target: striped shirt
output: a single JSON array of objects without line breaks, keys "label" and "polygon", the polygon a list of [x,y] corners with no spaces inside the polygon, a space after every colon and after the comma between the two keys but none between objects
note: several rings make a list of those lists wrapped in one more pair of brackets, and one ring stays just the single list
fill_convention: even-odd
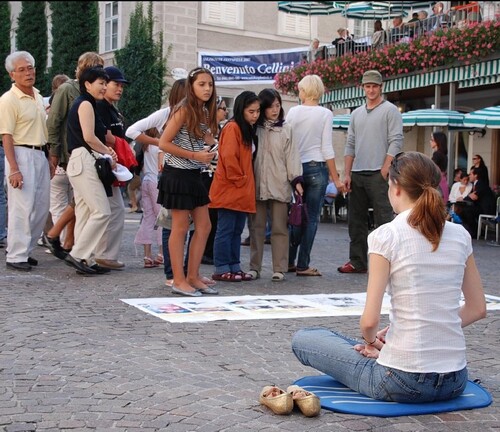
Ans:
[{"label": "striped shirt", "polygon": [[[193,152],[203,151],[205,143],[202,137],[201,138],[193,137],[188,131],[184,124],[175,137],[173,143],[183,149]],[[169,166],[181,169],[205,169],[207,165],[201,162],[176,156],[170,154],[166,154],[165,161]],[[201,124],[201,128],[203,135],[209,129],[205,124]]]}]

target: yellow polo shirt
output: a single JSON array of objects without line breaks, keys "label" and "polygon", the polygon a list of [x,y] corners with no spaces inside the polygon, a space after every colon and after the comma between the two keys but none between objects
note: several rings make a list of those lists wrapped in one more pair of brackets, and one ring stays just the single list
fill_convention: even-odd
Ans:
[{"label": "yellow polo shirt", "polygon": [[35,98],[26,95],[13,84],[11,89],[5,93],[0,97],[0,135],[7,134],[12,135],[14,144],[24,144],[28,145],[41,146],[46,144],[48,135],[46,124],[46,114],[42,97],[37,89],[33,88]]}]

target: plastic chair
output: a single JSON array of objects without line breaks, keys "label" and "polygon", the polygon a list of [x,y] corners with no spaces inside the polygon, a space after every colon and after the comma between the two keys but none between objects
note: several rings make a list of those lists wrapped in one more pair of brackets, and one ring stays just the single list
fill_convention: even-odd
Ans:
[{"label": "plastic chair", "polygon": [[484,225],[485,231],[484,239],[487,240],[488,227],[495,228],[496,232],[496,242],[499,243],[499,231],[500,229],[498,219],[500,212],[500,197],[498,197],[496,203],[496,215],[486,214],[480,214],[478,218],[478,225],[477,238],[479,241],[480,237],[483,224]]}]

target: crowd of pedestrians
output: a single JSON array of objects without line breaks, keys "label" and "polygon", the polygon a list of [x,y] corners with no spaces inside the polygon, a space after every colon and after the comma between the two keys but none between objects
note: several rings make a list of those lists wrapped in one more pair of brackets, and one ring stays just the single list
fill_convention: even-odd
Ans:
[{"label": "crowd of pedestrians", "polygon": [[[232,116],[228,119],[226,101],[217,95],[214,79],[209,69],[196,68],[173,84],[168,105],[127,128],[117,105],[129,82],[121,71],[113,66],[105,68],[103,59],[96,53],[85,53],[79,58],[74,81],[62,76],[53,92],[47,117],[41,96],[35,88],[35,61],[29,53],[21,51],[8,56],[5,64],[14,84],[0,99],[3,116],[0,120],[8,195],[8,232],[0,231],[0,244],[6,247],[8,269],[28,271],[38,263],[31,254],[42,233],[44,242],[55,256],[84,275],[105,274],[125,267],[119,256],[124,225],[125,207],[122,191],[128,184],[117,181],[106,186],[95,169],[96,160],[108,157],[112,170],[121,165],[140,175],[143,216],[133,243],[144,248],[144,268],[164,267],[166,286],[179,295],[194,296],[217,293],[216,282],[250,282],[261,277],[264,245],[270,242],[272,254],[272,281],[282,282],[290,272],[298,276],[321,276],[322,272],[311,264],[311,255],[321,211],[330,179],[337,195],[348,193],[349,260],[337,270],[342,273],[364,273],[368,271],[368,236],[370,229],[366,222],[369,209],[373,209],[375,227],[392,221],[394,214],[388,196],[388,173],[393,159],[403,151],[402,117],[396,107],[382,96],[383,82],[379,71],[366,71],[361,81],[367,102],[352,113],[345,148],[345,176],[342,182],[336,167],[331,128],[333,113],[318,104],[325,90],[318,75],[305,76],[298,85],[301,104],[290,109],[285,117],[280,94],[270,87],[258,93],[244,91],[235,98]],[[441,135],[436,132],[432,136],[433,160],[441,170],[440,192],[445,204],[448,200],[446,183],[447,149]],[[288,213],[293,193],[300,195],[307,211],[308,223],[302,226],[288,226]],[[249,225],[250,263],[241,263],[241,237],[248,218]],[[453,193],[455,204],[478,193],[474,185],[468,196],[465,183]],[[471,172],[472,178],[485,179],[484,164],[479,160]],[[199,274],[201,263],[215,266],[210,277]],[[466,211],[462,211],[464,222],[472,223]],[[0,228],[5,229],[6,224],[0,211]],[[136,142],[134,153],[126,137]],[[44,230],[48,218],[52,225]]]}]

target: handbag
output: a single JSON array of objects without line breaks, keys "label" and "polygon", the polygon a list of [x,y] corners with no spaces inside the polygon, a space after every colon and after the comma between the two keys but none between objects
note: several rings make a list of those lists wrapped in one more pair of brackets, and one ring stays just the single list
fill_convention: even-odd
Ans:
[{"label": "handbag", "polygon": [[112,185],[117,180],[112,170],[112,165],[111,167],[110,159],[106,157],[97,157],[92,153],[95,159],[95,166],[97,174],[103,185],[106,193],[106,196],[109,197],[113,196]]},{"label": "handbag", "polygon": [[303,197],[294,191],[293,200],[289,212],[288,221],[289,225],[296,227],[302,227],[308,224],[308,217],[307,208],[303,201]]}]

